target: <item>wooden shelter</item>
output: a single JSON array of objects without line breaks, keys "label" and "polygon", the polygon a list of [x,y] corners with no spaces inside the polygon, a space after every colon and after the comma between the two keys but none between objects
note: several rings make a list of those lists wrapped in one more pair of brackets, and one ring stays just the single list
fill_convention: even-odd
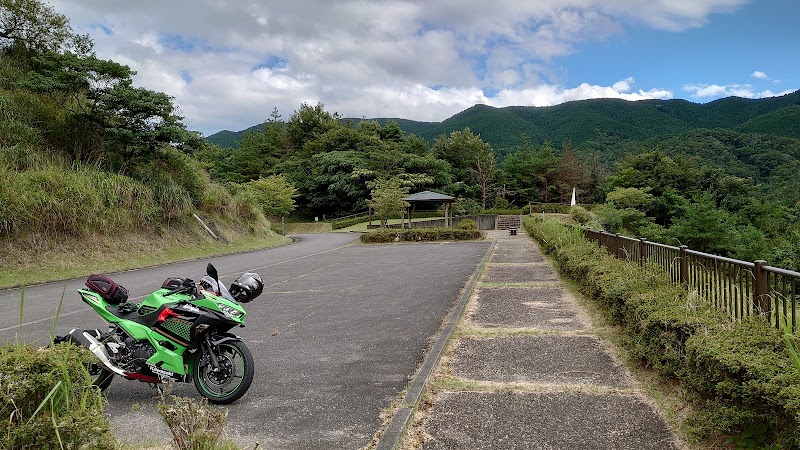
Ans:
[{"label": "wooden shelter", "polygon": [[[405,198],[403,200],[409,203],[408,214],[409,223],[408,227],[411,228],[411,223],[412,213],[418,205],[431,205],[444,204],[444,221],[445,227],[452,227],[452,203],[456,201],[456,198],[451,196],[431,191],[424,191],[422,192],[412,194]],[[403,219],[400,226],[405,229],[405,219]]]}]

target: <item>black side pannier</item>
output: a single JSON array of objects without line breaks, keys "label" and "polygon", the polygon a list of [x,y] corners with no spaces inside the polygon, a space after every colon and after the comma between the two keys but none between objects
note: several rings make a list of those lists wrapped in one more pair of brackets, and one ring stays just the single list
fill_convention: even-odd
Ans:
[{"label": "black side pannier", "polygon": [[85,284],[89,289],[100,294],[106,301],[114,305],[125,303],[128,299],[128,290],[118,284],[106,276],[91,274]]}]

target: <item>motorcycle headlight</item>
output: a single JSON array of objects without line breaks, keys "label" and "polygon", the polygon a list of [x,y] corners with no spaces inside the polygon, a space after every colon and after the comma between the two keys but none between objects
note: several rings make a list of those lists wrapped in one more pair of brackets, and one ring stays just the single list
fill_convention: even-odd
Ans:
[{"label": "motorcycle headlight", "polygon": [[227,305],[218,303],[217,305],[226,317],[234,319],[241,319],[244,315],[244,313],[238,310]]}]

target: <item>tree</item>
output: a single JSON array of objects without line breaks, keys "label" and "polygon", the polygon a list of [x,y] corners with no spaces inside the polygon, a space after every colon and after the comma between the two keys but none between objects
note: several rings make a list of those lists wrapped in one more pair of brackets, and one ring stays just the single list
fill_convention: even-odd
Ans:
[{"label": "tree", "polygon": [[645,212],[649,211],[652,207],[654,201],[654,197],[646,191],[650,189],[628,188],[617,188],[607,194],[606,201],[621,209],[630,208]]},{"label": "tree", "polygon": [[474,178],[478,183],[481,189],[482,199],[482,206],[485,211],[487,203],[487,194],[489,186],[494,174],[496,162],[494,153],[488,145],[478,147],[477,152],[474,156],[474,165],[471,170]]},{"label": "tree", "polygon": [[287,181],[283,175],[274,175],[248,182],[246,187],[254,193],[259,205],[262,209],[266,217],[272,218],[283,217],[287,215],[295,209],[295,198],[297,195],[297,191],[295,187]]},{"label": "tree", "polygon": [[134,88],[128,79],[109,90],[97,92],[93,106],[92,119],[100,124],[104,129],[105,140],[110,145],[116,147],[125,159],[137,156],[147,156],[163,145],[191,143],[192,137],[182,122],[182,117],[176,114],[173,98],[161,92],[152,91],[144,88]]},{"label": "tree", "polygon": [[279,135],[276,135],[272,129],[273,123],[268,121],[262,130],[252,131],[246,133],[240,142],[239,147],[231,153],[231,164],[233,172],[237,175],[240,175],[243,181],[254,180],[265,174],[274,166],[278,163],[281,155],[281,150],[278,145]]},{"label": "tree", "polygon": [[331,114],[325,111],[323,103],[312,106],[306,103],[302,103],[299,109],[294,112],[287,125],[287,133],[293,147],[299,149],[303,148],[306,143],[322,135],[338,125],[338,114]]},{"label": "tree", "polygon": [[430,154],[429,146],[426,141],[419,137],[413,134],[407,136],[403,144],[403,148],[406,153],[414,154],[420,156],[424,156]]},{"label": "tree", "polygon": [[577,188],[582,193],[589,183],[584,164],[578,160],[568,140],[562,144],[562,153],[556,173],[556,180],[560,197],[562,204],[571,194],[573,188]]},{"label": "tree", "polygon": [[400,212],[411,205],[403,199],[409,195],[409,188],[401,185],[401,180],[395,176],[391,178],[378,180],[373,183],[373,188],[371,192],[371,199],[368,203],[378,216],[381,222],[381,228],[386,228],[388,218],[394,213]]},{"label": "tree", "polygon": [[[135,73],[128,66],[90,56],[80,56],[69,52],[59,53],[52,51],[31,59],[32,69],[17,85],[52,97],[67,96],[71,101],[64,101],[65,106],[70,105],[74,123],[79,124],[85,134],[99,134],[104,142],[107,150],[113,152],[123,166],[135,157],[152,155],[154,151],[165,145],[201,147],[204,141],[196,134],[188,131],[176,111],[172,98],[164,93],[133,87],[131,78]],[[76,140],[86,138],[78,135]]]},{"label": "tree", "polygon": [[82,53],[90,51],[88,36],[81,36],[73,33],[67,17],[58,13],[50,6],[38,0],[0,0],[0,48],[7,49],[15,47],[39,53],[62,50],[68,48],[79,48]]},{"label": "tree", "polygon": [[559,160],[550,144],[546,142],[542,147],[534,148],[527,136],[524,140],[522,148],[508,156],[505,160],[503,166],[503,181],[507,186],[508,191],[513,194],[515,201],[524,202],[548,201],[550,197],[550,191],[555,182],[558,171]]},{"label": "tree", "polygon": [[484,142],[479,136],[473,134],[468,127],[461,131],[454,131],[448,136],[443,135],[438,138],[431,149],[435,157],[447,161],[452,167],[456,180],[478,188],[485,208],[488,195],[488,189],[494,174],[496,163],[494,153],[488,143]]},{"label": "tree", "polygon": [[404,133],[400,127],[397,121],[393,120],[388,120],[384,127],[379,130],[381,140],[386,141],[394,142],[399,144],[404,142]]}]

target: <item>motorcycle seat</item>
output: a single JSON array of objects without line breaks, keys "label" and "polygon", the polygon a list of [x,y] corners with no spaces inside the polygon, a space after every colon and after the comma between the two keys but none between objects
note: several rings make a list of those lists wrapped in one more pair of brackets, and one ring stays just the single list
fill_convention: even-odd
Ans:
[{"label": "motorcycle seat", "polygon": [[157,319],[157,314],[140,315],[138,311],[139,305],[135,303],[126,303],[118,306],[110,305],[105,309],[118,318],[135,322],[150,327],[154,325]]}]

